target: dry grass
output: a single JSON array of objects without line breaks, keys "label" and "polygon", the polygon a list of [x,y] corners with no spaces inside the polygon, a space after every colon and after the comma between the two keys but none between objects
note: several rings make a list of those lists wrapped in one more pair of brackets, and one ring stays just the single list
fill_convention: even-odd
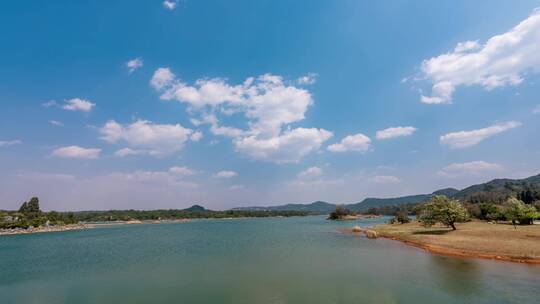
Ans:
[{"label": "dry grass", "polygon": [[487,258],[532,263],[540,263],[540,225],[518,226],[516,230],[511,224],[493,224],[477,221],[458,224],[456,231],[440,226],[435,226],[431,228],[423,228],[417,221],[406,224],[388,224],[375,226],[374,230],[378,232],[380,236],[397,240],[422,248],[435,253],[470,257]]}]

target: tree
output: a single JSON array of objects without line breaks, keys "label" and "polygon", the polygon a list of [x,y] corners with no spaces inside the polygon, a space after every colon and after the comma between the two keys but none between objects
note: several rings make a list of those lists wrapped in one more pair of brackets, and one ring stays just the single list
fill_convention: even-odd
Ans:
[{"label": "tree", "polygon": [[439,222],[455,230],[456,230],[455,223],[464,222],[469,218],[468,213],[465,207],[457,200],[449,198],[443,195],[437,195],[432,197],[429,202],[422,206],[421,212],[419,216],[419,221],[421,221],[424,226],[429,227]]},{"label": "tree", "polygon": [[339,205],[338,205],[332,213],[331,212],[328,218],[330,220],[338,220],[348,215],[350,215],[353,213],[348,209],[343,206]]},{"label": "tree", "polygon": [[396,223],[396,222],[401,224],[408,223],[411,221],[406,211],[399,211],[394,218],[389,221],[392,223]]},{"label": "tree", "polygon": [[539,216],[537,211],[535,207],[531,205],[526,205],[524,202],[513,197],[510,197],[506,202],[504,208],[504,215],[506,219],[511,221],[515,229],[517,222],[522,225],[527,225],[532,224],[534,219],[535,219]]}]

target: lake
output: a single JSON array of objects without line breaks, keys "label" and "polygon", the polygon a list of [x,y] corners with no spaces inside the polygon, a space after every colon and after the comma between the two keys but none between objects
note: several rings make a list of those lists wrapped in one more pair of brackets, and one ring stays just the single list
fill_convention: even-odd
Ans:
[{"label": "lake", "polygon": [[383,239],[372,240],[338,232],[339,227],[351,227],[356,224],[367,226],[384,220],[377,219],[348,222],[329,222],[318,216],[309,217],[220,220],[199,220],[181,223],[126,225],[77,231],[0,237],[0,303],[236,303],[439,303],[538,303],[540,294],[540,266],[527,265],[485,260],[455,258],[433,255],[397,242]]}]

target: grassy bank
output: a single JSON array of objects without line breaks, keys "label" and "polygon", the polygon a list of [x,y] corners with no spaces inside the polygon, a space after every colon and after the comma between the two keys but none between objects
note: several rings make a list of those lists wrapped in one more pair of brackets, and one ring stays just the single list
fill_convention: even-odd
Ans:
[{"label": "grassy bank", "polygon": [[458,224],[458,229],[453,231],[449,228],[438,226],[427,228],[421,226],[417,221],[406,224],[388,224],[378,225],[374,227],[379,236],[401,241],[434,253],[458,256],[504,260],[518,262],[540,264],[540,225],[518,226],[516,230],[511,224],[494,224],[478,221]]}]

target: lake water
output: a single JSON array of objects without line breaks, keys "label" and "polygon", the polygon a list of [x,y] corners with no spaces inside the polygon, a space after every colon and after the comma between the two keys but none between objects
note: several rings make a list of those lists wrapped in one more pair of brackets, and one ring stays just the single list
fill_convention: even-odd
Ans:
[{"label": "lake water", "polygon": [[67,232],[0,237],[0,303],[215,303],[415,303],[540,303],[540,266],[535,266],[484,260],[454,258],[432,255],[396,242],[382,239],[371,240],[338,232],[338,227],[351,227],[356,224],[369,225],[382,220],[367,220],[356,222],[329,222],[320,217],[225,220],[201,220],[183,223],[132,225]]}]

